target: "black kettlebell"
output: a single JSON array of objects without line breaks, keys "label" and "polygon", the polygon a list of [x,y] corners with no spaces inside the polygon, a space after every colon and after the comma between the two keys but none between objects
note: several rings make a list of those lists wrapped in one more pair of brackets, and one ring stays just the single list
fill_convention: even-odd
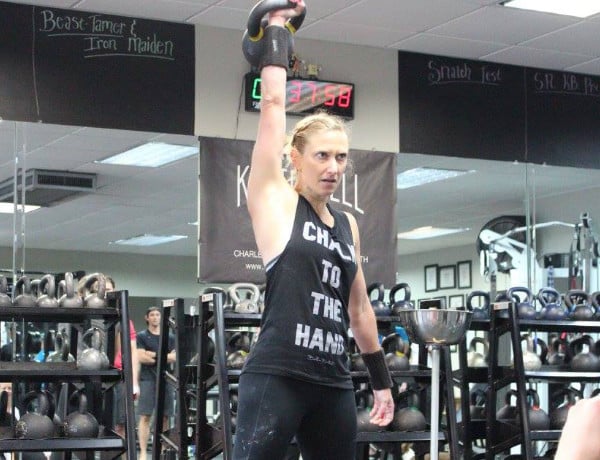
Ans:
[{"label": "black kettlebell", "polygon": [[550,429],[557,430],[562,430],[563,427],[566,421],[569,409],[575,404],[578,397],[580,397],[580,393],[573,388],[563,388],[559,390],[552,395],[551,401],[556,401],[557,405],[550,410]]},{"label": "black kettlebell", "polygon": [[0,275],[0,308],[13,306],[12,300],[11,299],[9,295],[7,294],[8,290],[8,285],[6,277],[4,275]]},{"label": "black kettlebell", "polygon": [[[23,405],[27,412],[21,416],[15,425],[15,437],[22,439],[40,439],[53,437],[55,432],[55,426],[52,419],[47,415],[50,408],[48,397],[45,393],[38,391],[33,391],[26,394],[23,400]],[[37,408],[32,408],[34,400],[37,401]]]},{"label": "black kettlebell", "polygon": [[356,416],[357,418],[357,428],[358,432],[373,432],[382,431],[384,428],[370,422],[370,412],[373,406],[373,394],[367,389],[363,389],[355,392],[355,397],[357,408]]},{"label": "black kettlebell", "polygon": [[39,288],[38,286],[39,294],[36,301],[37,306],[43,308],[55,308],[59,305],[58,301],[56,297],[56,288],[55,279],[54,275],[46,274],[40,279]]},{"label": "black kettlebell", "polygon": [[[487,367],[488,363],[487,362],[489,349],[489,345],[486,339],[482,337],[475,336],[470,341],[468,350],[467,355],[467,361],[468,367]],[[477,351],[477,345],[479,344],[483,347],[482,352]]]},{"label": "black kettlebell", "polygon": [[76,391],[71,396],[70,403],[76,403],[77,407],[77,410],[70,413],[65,417],[64,428],[65,436],[72,438],[96,438],[99,433],[99,424],[96,418],[87,409],[88,405],[86,395],[80,391]]},{"label": "black kettlebell", "polygon": [[381,343],[382,348],[386,353],[384,359],[390,371],[402,371],[410,369],[409,357],[410,345],[401,338],[395,331],[384,338]]},{"label": "black kettlebell", "polygon": [[[548,430],[550,426],[550,419],[548,415],[540,406],[540,401],[539,396],[536,390],[532,388],[526,389],[528,408],[529,426],[530,430]],[[520,423],[520,414],[517,410],[517,422]]]},{"label": "black kettlebell", "polygon": [[564,300],[570,312],[569,316],[571,319],[584,321],[589,320],[593,320],[596,312],[590,301],[590,296],[585,291],[577,289],[573,289],[566,292]]},{"label": "black kettlebell", "polygon": [[[488,292],[477,290],[469,292],[465,302],[466,304],[467,310],[472,312],[472,320],[488,320],[490,317],[489,309],[490,305],[490,295]],[[476,298],[480,299],[480,307],[475,307],[472,300]]]},{"label": "black kettlebell", "polygon": [[36,297],[32,293],[31,282],[28,276],[24,275],[19,278],[15,284],[13,290],[13,305],[20,307],[32,307],[36,306]]},{"label": "black kettlebell", "polygon": [[566,352],[567,344],[566,340],[559,337],[555,337],[550,340],[550,344],[548,350],[547,361],[549,365],[558,366],[564,364]]},{"label": "black kettlebell", "polygon": [[590,295],[590,301],[595,311],[595,315],[594,320],[599,320],[600,318],[600,291],[597,291],[591,294]]},{"label": "black kettlebell", "polygon": [[397,409],[392,420],[390,427],[393,431],[423,431],[426,429],[427,425],[425,417],[422,412],[418,408],[418,396],[414,390],[408,390],[400,394],[400,398],[406,400],[408,406]]},{"label": "black kettlebell", "polygon": [[497,419],[503,421],[515,422],[517,417],[517,413],[518,411],[516,406],[511,405],[511,399],[518,396],[518,392],[513,389],[509,389],[506,394],[504,400],[505,404],[497,411],[496,416]]},{"label": "black kettlebell", "polygon": [[[517,304],[517,314],[520,319],[535,319],[537,315],[536,309],[532,299],[534,299],[533,294],[530,289],[524,286],[516,286],[508,289],[507,294],[509,298],[516,297],[520,300]],[[522,294],[523,296],[517,295]]]},{"label": "black kettlebell", "polygon": [[[398,316],[400,312],[408,309],[414,309],[414,305],[411,301],[411,291],[410,287],[408,283],[398,283],[390,289],[389,295],[391,312],[392,316]],[[403,296],[400,300],[397,297],[398,292],[403,292]]]},{"label": "black kettlebell", "polygon": [[[264,53],[264,42],[263,38],[264,30],[267,25],[267,20],[262,20],[269,12],[282,9],[295,8],[297,4],[284,0],[262,0],[253,7],[248,18],[247,27],[242,39],[242,47],[243,53],[246,59],[254,68],[258,68],[262,57]],[[286,28],[290,34],[288,50],[288,55],[291,56],[294,50],[294,45],[293,36],[300,27],[306,15],[306,7],[300,14],[290,19],[286,23]]]},{"label": "black kettlebell", "polygon": [[546,320],[563,320],[568,318],[569,311],[562,303],[560,293],[555,289],[551,287],[545,287],[538,290],[537,299],[540,303],[542,307],[539,313],[539,319]]},{"label": "black kettlebell", "polygon": [[351,362],[350,363],[350,367],[351,371],[362,372],[367,371],[367,369],[361,354],[361,353],[356,352],[358,353],[355,353],[351,354],[350,358]]},{"label": "black kettlebell", "polygon": [[375,315],[378,316],[390,316],[391,311],[388,305],[384,302],[385,292],[384,284],[380,282],[375,282],[370,284],[367,288],[367,293],[369,298]]},{"label": "black kettlebell", "polygon": [[593,352],[594,348],[594,341],[592,337],[586,334],[578,338],[571,340],[567,348],[567,357],[566,361],[569,363],[571,370],[578,372],[596,372],[600,371],[600,358]]},{"label": "black kettlebell", "polygon": [[8,412],[9,395],[8,391],[4,390],[0,393],[0,428],[4,427],[11,427],[11,415],[9,411]]},{"label": "black kettlebell", "polygon": [[485,405],[487,397],[486,393],[482,388],[477,388],[472,390],[470,394],[470,417],[472,420],[485,419],[486,417],[486,409]]},{"label": "black kettlebell", "polygon": [[84,299],[84,306],[88,308],[105,308],[107,305],[105,297],[106,291],[106,278],[104,274],[100,273],[94,273],[87,276],[84,285],[85,292]]},{"label": "black kettlebell", "polygon": [[83,299],[79,294],[75,292],[75,287],[74,278],[72,272],[66,272],[63,280],[59,284],[57,292],[58,302],[60,307],[67,308],[79,308],[83,306]]}]

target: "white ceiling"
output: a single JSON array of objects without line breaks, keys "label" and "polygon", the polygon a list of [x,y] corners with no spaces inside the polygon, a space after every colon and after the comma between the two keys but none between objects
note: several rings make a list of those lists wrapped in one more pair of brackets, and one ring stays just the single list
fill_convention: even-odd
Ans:
[{"label": "white ceiling", "polygon": [[[12,122],[3,121],[0,125],[0,181],[13,176],[15,145],[27,144],[26,168],[47,168],[99,173],[99,192],[27,215],[25,247],[49,249],[196,256],[196,227],[188,224],[197,220],[197,158],[184,160],[169,166],[152,170],[98,165],[94,161],[150,140],[196,145],[195,137],[151,133]],[[308,15],[297,37],[483,60],[522,66],[564,70],[600,76],[600,15],[585,19],[514,10],[500,6],[498,0],[314,0],[308,3]],[[524,214],[525,166],[508,163],[400,154],[399,170],[432,165],[478,170],[476,174],[424,187],[402,191],[398,194],[398,230],[403,231],[424,225],[470,226],[471,231],[463,234],[417,242],[399,242],[399,253],[409,253],[474,243],[481,225],[500,214]],[[254,0],[22,0],[13,2],[227,28],[243,31]],[[534,183],[538,198],[535,211],[540,220],[565,219],[572,222],[583,210],[600,220],[600,170],[587,171],[570,168],[539,167],[527,177],[530,184]],[[187,240],[141,249],[108,245],[110,241],[143,233],[189,235]],[[0,246],[13,247],[13,216],[0,214]]]}]

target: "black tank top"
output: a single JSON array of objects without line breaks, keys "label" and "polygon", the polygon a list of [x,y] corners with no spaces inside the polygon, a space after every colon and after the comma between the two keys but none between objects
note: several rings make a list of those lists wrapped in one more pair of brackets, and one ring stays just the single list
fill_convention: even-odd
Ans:
[{"label": "black tank top", "polygon": [[334,218],[334,227],[329,227],[323,223],[307,200],[300,194],[291,237],[283,252],[267,268],[267,283],[265,295],[265,307],[261,320],[261,329],[258,340],[252,349],[245,363],[244,372],[276,374],[334,387],[354,388],[350,377],[347,351],[349,320],[347,309],[350,295],[350,288],[357,272],[357,266],[350,223],[346,214],[327,207]]}]

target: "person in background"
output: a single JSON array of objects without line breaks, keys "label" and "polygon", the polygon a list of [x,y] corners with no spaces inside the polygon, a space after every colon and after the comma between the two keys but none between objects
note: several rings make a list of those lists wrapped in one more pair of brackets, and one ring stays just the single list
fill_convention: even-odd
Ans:
[{"label": "person in background", "polygon": [[356,453],[357,424],[355,396],[347,354],[350,328],[368,369],[374,394],[371,422],[383,428],[393,420],[394,406],[391,390],[393,385],[378,338],[376,319],[369,298],[361,265],[360,240],[356,219],[350,214],[333,209],[328,202],[342,181],[348,163],[349,139],[342,119],[323,113],[313,114],[300,120],[292,131],[287,148],[296,175],[293,187],[284,174],[284,160],[286,121],[285,109],[289,35],[284,23],[304,10],[304,0],[291,0],[297,7],[270,12],[262,40],[261,73],[261,102],[257,136],[252,154],[248,185],[247,204],[258,249],[262,255],[267,281],[260,333],[246,360],[239,380],[235,446],[233,456],[235,460],[282,459],[294,435],[304,460],[354,460]]},{"label": "person in background", "polygon": [[556,454],[553,460],[600,460],[600,395],[590,398],[579,400],[569,409],[566,422],[563,427]]},{"label": "person in background", "polygon": [[[140,453],[139,460],[147,460],[147,448],[150,432],[150,421],[156,407],[157,359],[161,329],[161,309],[156,306],[151,306],[146,310],[145,319],[148,328],[138,333],[137,338],[137,349],[138,359],[141,365],[140,374],[140,396],[138,401],[137,412],[139,417],[138,428],[138,435],[140,447]],[[174,405],[175,399],[174,388],[170,385],[166,385],[164,412],[162,423],[163,432],[168,429],[168,418],[174,415]],[[176,359],[175,346],[175,336],[169,332],[167,364],[174,363]]]}]

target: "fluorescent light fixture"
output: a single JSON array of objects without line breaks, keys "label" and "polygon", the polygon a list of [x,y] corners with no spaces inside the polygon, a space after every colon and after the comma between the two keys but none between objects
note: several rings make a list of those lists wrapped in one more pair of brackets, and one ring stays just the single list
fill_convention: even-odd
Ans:
[{"label": "fluorescent light fixture", "polygon": [[[0,213],[11,214],[15,213],[14,212],[14,204],[12,203],[4,202],[0,202]],[[40,208],[40,206],[34,205],[25,205],[24,208],[24,212],[27,213],[36,210]],[[22,205],[18,205],[18,209],[22,209]]]},{"label": "fluorescent light fixture", "polygon": [[150,142],[113,156],[97,161],[97,163],[105,164],[149,167],[159,167],[186,157],[198,154],[199,150],[198,146],[190,146],[170,144],[158,142]]},{"label": "fluorescent light fixture", "polygon": [[407,239],[411,240],[424,239],[448,235],[462,232],[470,230],[467,228],[441,228],[430,226],[424,226],[406,232],[398,233],[397,236],[398,239]]},{"label": "fluorescent light fixture", "polygon": [[571,0],[567,1],[563,0],[510,0],[503,3],[504,6],[550,13],[572,16],[583,18],[596,14],[600,12],[600,2],[597,0],[579,0],[575,1]]},{"label": "fluorescent light fixture", "polygon": [[178,240],[188,238],[184,235],[157,235],[145,234],[125,239],[118,240],[110,242],[110,244],[128,245],[139,246],[150,246],[162,244],[167,243]]},{"label": "fluorescent light fixture", "polygon": [[406,189],[438,181],[456,177],[475,172],[474,170],[462,170],[440,169],[425,167],[421,167],[408,170],[398,174],[397,177],[397,189]]}]

